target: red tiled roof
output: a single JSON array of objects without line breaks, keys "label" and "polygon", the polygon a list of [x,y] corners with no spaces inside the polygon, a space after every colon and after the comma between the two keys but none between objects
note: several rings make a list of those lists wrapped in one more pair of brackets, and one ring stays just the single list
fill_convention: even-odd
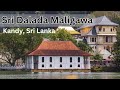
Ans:
[{"label": "red tiled roof", "polygon": [[33,55],[48,56],[92,56],[90,54],[85,52],[81,50],[77,47],[70,41],[43,41],[38,48],[29,54],[27,55]]},{"label": "red tiled roof", "polygon": [[43,41],[37,49],[48,50],[79,50],[79,48],[74,45],[71,41]]},{"label": "red tiled roof", "polygon": [[91,56],[91,55],[81,50],[38,50],[34,51],[28,55],[35,55],[48,56]]}]

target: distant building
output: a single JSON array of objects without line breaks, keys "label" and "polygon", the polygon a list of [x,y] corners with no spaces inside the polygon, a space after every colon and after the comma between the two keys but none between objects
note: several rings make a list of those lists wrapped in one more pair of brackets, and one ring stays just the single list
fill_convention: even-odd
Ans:
[{"label": "distant building", "polygon": [[83,25],[79,28],[77,29],[80,30],[81,35],[82,39],[85,39],[89,45],[93,48],[95,54],[96,53],[100,53],[103,57],[104,60],[106,60],[111,56],[113,55],[111,53],[113,49],[113,45],[115,41],[116,43],[116,29],[118,25],[118,24],[115,23],[111,21],[105,16],[103,16],[93,19],[93,23],[89,24],[85,24]]},{"label": "distant building", "polygon": [[25,65],[26,65],[26,69],[29,69],[34,71],[35,70],[88,70],[92,69],[90,67],[90,56],[91,56],[90,54],[85,52],[81,50],[77,47],[70,41],[43,41],[39,46],[38,48],[37,48],[33,51],[27,55],[27,59]]}]

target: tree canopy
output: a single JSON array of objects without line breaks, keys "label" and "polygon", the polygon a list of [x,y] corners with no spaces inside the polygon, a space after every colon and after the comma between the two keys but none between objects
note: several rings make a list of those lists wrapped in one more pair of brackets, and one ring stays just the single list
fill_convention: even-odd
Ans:
[{"label": "tree canopy", "polygon": [[13,34],[7,34],[3,33],[1,34],[0,35],[0,55],[4,56],[6,58],[2,59],[4,58],[0,58],[5,61],[11,65],[14,66],[16,61],[17,60],[21,58],[24,60],[25,58],[25,54],[30,51],[34,49],[32,48],[35,48],[38,44],[42,42],[43,39],[40,34],[34,33],[36,34],[27,34],[21,35],[15,34],[11,33]]},{"label": "tree canopy", "polygon": [[114,57],[115,63],[118,69],[120,70],[120,26],[117,30],[117,38],[116,36],[117,42],[115,42],[113,47],[114,47],[113,53]]},{"label": "tree canopy", "polygon": [[91,47],[86,43],[82,41],[79,41],[78,43],[78,47],[80,47],[80,49],[87,52],[91,52],[92,54],[93,50],[92,47]]},{"label": "tree canopy", "polygon": [[95,15],[95,17],[105,16],[104,15],[106,16],[112,21],[116,23],[120,24],[120,11],[95,11],[91,13],[91,15]]},{"label": "tree canopy", "polygon": [[95,60],[99,60],[102,61],[103,57],[98,53],[97,53],[93,56],[92,57],[92,58],[95,62]]},{"label": "tree canopy", "polygon": [[71,34],[64,29],[60,29],[55,32],[57,33],[51,33],[49,37],[50,40],[57,41],[55,40],[64,41],[71,41],[76,45],[77,45],[77,41],[73,38]]}]

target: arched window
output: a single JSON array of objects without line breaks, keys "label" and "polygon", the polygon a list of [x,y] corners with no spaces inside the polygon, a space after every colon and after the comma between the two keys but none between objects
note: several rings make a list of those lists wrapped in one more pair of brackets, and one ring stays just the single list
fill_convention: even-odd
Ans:
[{"label": "arched window", "polygon": [[50,57],[50,62],[52,62],[52,57]]},{"label": "arched window", "polygon": [[80,57],[78,57],[78,62],[80,62]]},{"label": "arched window", "polygon": [[70,62],[72,62],[72,57],[70,57]]},{"label": "arched window", "polygon": [[42,67],[44,67],[44,64],[42,64]]},{"label": "arched window", "polygon": [[62,57],[60,57],[60,62],[62,62]]},{"label": "arched window", "polygon": [[44,57],[42,57],[42,62],[44,62]]},{"label": "arched window", "polygon": [[62,67],[62,64],[60,64],[60,67]]},{"label": "arched window", "polygon": [[111,33],[113,29],[111,27]]},{"label": "arched window", "polygon": [[52,67],[52,64],[50,64],[50,67]]}]

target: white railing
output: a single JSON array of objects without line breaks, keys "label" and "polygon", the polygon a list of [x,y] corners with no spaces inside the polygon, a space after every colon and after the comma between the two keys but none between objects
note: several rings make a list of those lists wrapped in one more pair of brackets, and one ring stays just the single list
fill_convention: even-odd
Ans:
[{"label": "white railing", "polygon": [[17,66],[0,66],[0,69],[4,69],[11,70],[24,69],[25,69],[25,65],[21,65]]}]

